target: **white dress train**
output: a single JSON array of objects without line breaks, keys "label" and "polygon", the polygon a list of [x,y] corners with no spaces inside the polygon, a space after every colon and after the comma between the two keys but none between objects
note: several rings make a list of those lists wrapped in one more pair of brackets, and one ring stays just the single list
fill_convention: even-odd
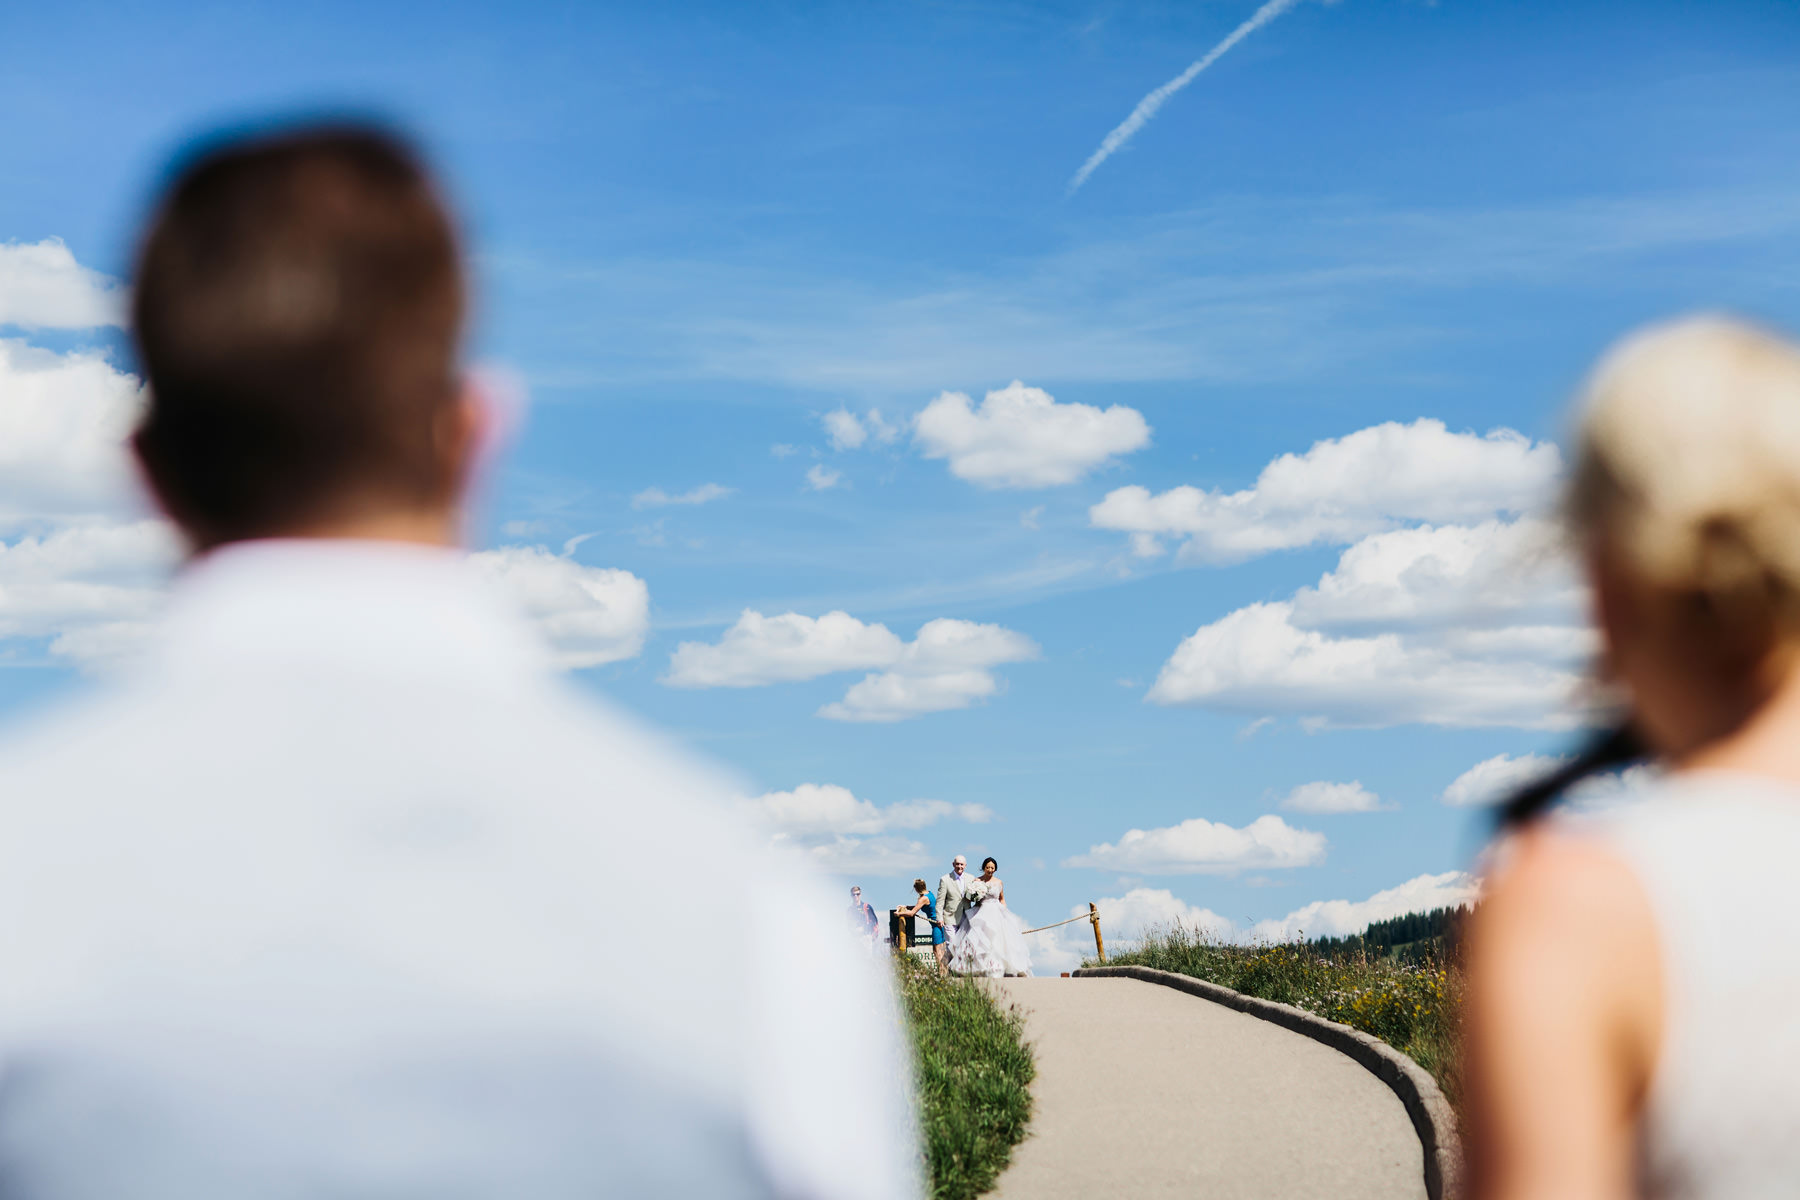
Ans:
[{"label": "white dress train", "polygon": [[1024,936],[1024,921],[1009,910],[996,896],[986,900],[972,910],[966,910],[951,937],[950,970],[955,973],[982,977],[1025,976],[1030,975],[1030,956]]}]

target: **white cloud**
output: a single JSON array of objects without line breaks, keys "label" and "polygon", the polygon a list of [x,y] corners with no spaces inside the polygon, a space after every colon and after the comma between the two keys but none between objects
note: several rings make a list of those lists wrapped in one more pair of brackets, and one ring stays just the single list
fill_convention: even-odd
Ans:
[{"label": "white cloud", "polygon": [[1081,922],[1030,935],[1026,939],[1033,974],[1037,976],[1053,976],[1080,968],[1084,960],[1093,958],[1093,945],[1089,925]]},{"label": "white cloud", "polygon": [[866,624],[838,610],[813,619],[793,612],[771,617],[746,609],[716,644],[683,641],[673,653],[664,683],[678,687],[744,687],[805,680],[841,671],[884,666],[897,661],[905,648],[900,639],[882,624]]},{"label": "white cloud", "polygon": [[850,722],[885,723],[934,712],[961,709],[994,695],[999,689],[998,680],[988,671],[970,670],[928,675],[906,675],[890,672],[870,675],[850,687],[842,700],[821,707],[818,714],[828,719]]},{"label": "white cloud", "polygon": [[869,432],[879,443],[890,444],[898,438],[902,431],[900,427],[885,420],[878,409],[871,408],[864,415],[864,422]]},{"label": "white cloud", "polygon": [[[1515,790],[1544,777],[1571,761],[1568,757],[1525,754],[1515,756],[1504,753],[1479,762],[1458,776],[1439,796],[1443,804],[1460,807],[1488,807],[1504,802]],[[1619,771],[1606,772],[1583,779],[1569,789],[1565,800],[1574,811],[1591,812],[1606,810],[1633,798],[1638,791],[1660,778],[1660,770],[1649,764],[1638,764]]]},{"label": "white cloud", "polygon": [[899,875],[924,869],[932,862],[931,852],[925,844],[915,839],[893,836],[861,838],[837,835],[821,839],[799,839],[777,833],[771,840],[774,845],[786,847],[798,854],[819,871],[840,876],[863,875]]},{"label": "white cloud", "polygon": [[[91,666],[127,656],[142,644],[164,599],[167,577],[181,555],[180,538],[166,521],[134,515],[144,500],[136,492],[126,441],[147,397],[141,382],[94,352],[50,352],[15,339],[0,339],[0,524],[25,530],[10,543],[0,542],[0,641],[47,641],[50,655]],[[543,550],[512,546],[471,556],[476,566],[518,594],[528,612],[543,628],[565,666],[588,666],[638,654],[648,627],[648,595],[643,581],[626,572],[584,567]],[[38,327],[77,327],[114,322],[105,309],[123,297],[104,277],[77,265],[61,242],[0,246],[0,321]]]},{"label": "white cloud", "polygon": [[1039,505],[1026,510],[1020,514],[1020,523],[1023,528],[1035,530],[1040,528],[1040,519],[1045,509],[1044,505]]},{"label": "white cloud", "polygon": [[[54,353],[13,339],[0,339],[0,528],[19,531],[11,543],[0,542],[0,641],[44,642],[50,656],[90,668],[128,657],[141,646],[180,551],[179,540],[167,523],[143,516],[125,442],[145,400],[140,381],[93,352]],[[40,325],[92,324],[74,316],[76,274],[53,287],[45,281],[69,255],[59,242],[28,247],[0,246],[0,307],[43,301],[49,315],[27,323]],[[20,649],[9,646],[0,653],[16,657]],[[11,294],[16,283],[30,294]]]},{"label": "white cloud", "polygon": [[902,431],[900,427],[886,420],[878,409],[872,408],[860,415],[841,407],[823,415],[821,419],[831,446],[838,451],[860,449],[871,437],[878,443],[890,444],[896,440]]},{"label": "white cloud", "polygon": [[1359,813],[1389,810],[1396,806],[1384,804],[1380,797],[1366,789],[1359,781],[1343,782],[1314,781],[1297,786],[1281,800],[1279,807],[1287,811],[1310,813]]},{"label": "white cloud", "polygon": [[792,848],[822,870],[840,874],[859,872],[893,874],[921,868],[930,858],[925,846],[916,840],[891,835],[898,830],[917,830],[947,819],[981,824],[992,819],[992,811],[980,804],[955,805],[938,800],[915,800],[880,806],[859,798],[842,785],[805,783],[789,791],[772,791],[743,803],[752,818],[771,831],[773,842]]},{"label": "white cloud", "polygon": [[867,624],[839,610],[814,619],[794,612],[772,617],[747,609],[717,643],[683,642],[675,650],[663,682],[677,687],[744,687],[805,680],[848,670],[882,668],[851,687],[842,700],[822,707],[818,714],[835,720],[881,722],[965,707],[998,692],[1000,685],[990,668],[1036,658],[1039,650],[1028,637],[1001,627],[948,618],[927,622],[911,642],[904,642],[882,624]]},{"label": "white cloud", "polygon": [[750,812],[759,820],[786,833],[801,835],[832,834],[865,835],[923,828],[948,818],[980,824],[993,819],[992,811],[983,804],[952,804],[944,801],[927,799],[906,801],[883,806],[859,798],[842,785],[804,783],[789,791],[771,791],[747,802]]},{"label": "white cloud", "polygon": [[1550,524],[1530,518],[1465,526],[1423,526],[1370,534],[1344,550],[1334,568],[1286,602],[1257,603],[1226,615],[1185,639],[1166,663],[1148,698],[1162,704],[1193,704],[1256,715],[1287,714],[1325,725],[1374,726],[1413,722],[1453,726],[1566,727],[1574,723],[1580,671],[1595,649],[1597,637],[1586,622],[1586,593]]},{"label": "white cloud", "polygon": [[1568,761],[1560,757],[1533,754],[1511,755],[1503,753],[1473,765],[1449,784],[1440,795],[1440,801],[1447,805],[1461,807],[1486,806],[1498,803],[1519,787],[1547,775]]},{"label": "white cloud", "polygon": [[[0,640],[48,640],[49,655],[87,667],[106,666],[135,654],[148,639],[165,598],[167,581],[182,553],[175,529],[160,518],[126,521],[94,517],[0,544]],[[639,654],[648,626],[648,593],[643,581],[625,571],[585,567],[540,549],[510,546],[469,556],[476,568],[513,594],[549,641],[561,666],[579,669]]]},{"label": "white cloud", "polygon": [[48,639],[50,655],[91,667],[128,657],[140,648],[163,598],[166,578],[179,557],[179,541],[168,523],[151,519],[127,522],[96,519],[0,544],[0,639]]},{"label": "white cloud", "polygon": [[779,443],[771,446],[770,451],[771,455],[778,459],[784,459],[799,452],[799,447],[791,444]]},{"label": "white cloud", "polygon": [[1590,776],[1573,785],[1567,792],[1566,799],[1571,811],[1590,815],[1607,811],[1634,802],[1641,797],[1642,791],[1662,778],[1664,769],[1655,763],[1640,763],[1620,770]]},{"label": "white cloud", "polygon": [[1234,874],[1247,869],[1270,869],[1308,866],[1324,861],[1327,845],[1323,834],[1290,826],[1281,817],[1270,814],[1260,817],[1241,829],[1195,817],[1174,826],[1149,830],[1131,829],[1115,844],[1094,845],[1087,853],[1066,859],[1063,866],[1097,868],[1135,874]]},{"label": "white cloud", "polygon": [[1420,875],[1395,887],[1381,891],[1363,901],[1333,900],[1314,902],[1293,911],[1282,918],[1259,921],[1251,928],[1251,937],[1266,941],[1284,941],[1304,937],[1342,937],[1361,933],[1370,923],[1403,915],[1472,903],[1479,893],[1476,878],[1462,871],[1452,871],[1434,875]]},{"label": "white cloud", "polygon": [[1183,538],[1182,557],[1188,561],[1231,562],[1273,551],[1319,544],[1343,544],[1411,522],[1479,522],[1500,514],[1520,514],[1545,503],[1563,465],[1555,444],[1535,442],[1507,428],[1483,434],[1450,432],[1440,420],[1420,419],[1407,426],[1392,421],[1314,444],[1305,454],[1285,454],[1266,465],[1252,488],[1229,493],[1183,485],[1155,495],[1139,485],[1114,490],[1089,511],[1092,526],[1132,533],[1134,553],[1159,554],[1162,536]]},{"label": "white cloud", "polygon": [[1619,770],[1603,772],[1588,776],[1574,784],[1568,789],[1567,798],[1574,808],[1588,810],[1609,807],[1626,800],[1635,798],[1638,791],[1659,781],[1665,773],[1664,768],[1655,763],[1639,763]]},{"label": "white cloud", "polygon": [[836,410],[825,414],[821,419],[832,448],[839,450],[852,450],[860,448],[872,437],[879,443],[888,444],[896,440],[901,431],[899,427],[887,421],[878,409],[871,408],[860,416],[841,406]]},{"label": "white cloud", "polygon": [[[1116,898],[1104,898],[1095,902],[1101,914],[1102,937],[1123,940],[1137,939],[1153,928],[1166,928],[1177,923],[1187,928],[1222,937],[1230,935],[1232,922],[1209,909],[1184,902],[1165,889],[1135,888]],[[1069,916],[1086,911],[1086,905],[1071,907]],[[1091,945],[1092,937],[1090,926],[1083,932]]]},{"label": "white cloud", "polygon": [[676,505],[699,505],[731,495],[735,489],[714,483],[706,483],[683,493],[669,493],[658,487],[651,487],[633,496],[631,505],[635,509]]},{"label": "white cloud", "polygon": [[806,479],[810,489],[820,491],[829,490],[839,485],[842,477],[839,471],[827,468],[821,464],[815,464],[806,472]]},{"label": "white cloud", "polygon": [[584,566],[541,547],[507,546],[470,555],[470,562],[491,580],[514,595],[550,642],[560,666],[574,670],[632,658],[640,653],[649,627],[649,600],[646,582],[626,570]]},{"label": "white cloud", "polygon": [[[1120,897],[1104,897],[1094,902],[1100,913],[1101,933],[1110,952],[1118,952],[1132,947],[1149,929],[1168,928],[1176,924],[1225,941],[1234,936],[1233,922],[1208,909],[1186,903],[1165,889],[1133,888]],[[1034,973],[1045,974],[1074,969],[1095,954],[1092,924],[1081,921],[1029,936]],[[1086,903],[1072,906],[1067,916],[1085,916],[1089,912]]]},{"label": "white cloud", "polygon": [[915,439],[927,458],[946,458],[954,476],[986,487],[1035,488],[1072,483],[1117,456],[1148,446],[1151,430],[1139,411],[1116,404],[1104,410],[1080,403],[1057,403],[1047,392],[1015,381],[1005,388],[989,392],[976,408],[965,393],[943,392],[920,413],[914,424]]},{"label": "white cloud", "polygon": [[1000,626],[940,617],[923,626],[912,643],[908,644],[895,669],[902,672],[924,674],[947,669],[983,668],[1036,658],[1038,648],[1023,635]]},{"label": "white cloud", "polygon": [[888,671],[870,675],[850,688],[842,701],[821,707],[818,714],[830,719],[857,722],[891,722],[927,713],[965,708],[998,692],[1000,684],[989,668],[1007,663],[1029,661],[1038,657],[1038,647],[1022,634],[996,626],[940,617],[926,624]]},{"label": "white cloud", "polygon": [[1379,726],[1413,722],[1456,727],[1507,725],[1536,728],[1568,727],[1578,719],[1568,707],[1577,690],[1578,676],[1564,666],[1517,658],[1482,659],[1392,633],[1338,637],[1297,626],[1292,602],[1264,602],[1247,606],[1197,630],[1176,648],[1147,696],[1164,705],[1199,705],[1255,715],[1290,714],[1328,726]]},{"label": "white cloud", "polygon": [[833,448],[841,450],[860,448],[868,438],[868,433],[858,416],[841,407],[826,414],[821,419]]},{"label": "white cloud", "polygon": [[0,522],[23,519],[62,519],[124,512],[132,499],[132,472],[125,443],[144,402],[145,392],[137,378],[116,368],[100,354],[89,352],[52,353],[17,340],[0,339]]},{"label": "white cloud", "polygon": [[[1154,928],[1167,928],[1176,925],[1216,937],[1229,937],[1232,922],[1214,912],[1175,898],[1175,894],[1164,887],[1135,887],[1125,894],[1094,901],[1094,907],[1100,910],[1100,935],[1111,941],[1135,941]],[[1077,925],[1089,947],[1094,945],[1093,924],[1086,928]],[[1088,905],[1076,905],[1069,910],[1069,917],[1085,912]]]},{"label": "white cloud", "polygon": [[1599,645],[1598,633],[1587,626],[1549,624],[1487,629],[1454,627],[1412,634],[1416,640],[1430,640],[1457,655],[1496,660],[1531,660],[1564,668],[1574,668],[1593,659]]},{"label": "white cloud", "polygon": [[1310,628],[1380,628],[1399,624],[1453,626],[1465,629],[1489,629],[1499,626],[1581,626],[1586,596],[1553,525],[1540,519],[1523,518],[1515,521],[1488,521],[1472,526],[1423,526],[1373,534],[1346,548],[1334,569],[1294,596],[1295,622]]},{"label": "white cloud", "polygon": [[79,264],[67,246],[57,237],[34,243],[0,242],[0,326],[77,329],[124,324],[126,290],[113,278]]}]

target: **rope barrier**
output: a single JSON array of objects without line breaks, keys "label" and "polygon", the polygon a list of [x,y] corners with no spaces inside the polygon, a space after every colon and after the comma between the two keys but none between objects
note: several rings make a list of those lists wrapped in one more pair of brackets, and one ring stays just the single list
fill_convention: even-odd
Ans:
[{"label": "rope barrier", "polygon": [[1077,921],[1085,921],[1094,919],[1094,914],[1080,914],[1059,922],[1023,931],[1027,934],[1055,928]]},{"label": "rope barrier", "polygon": [[[1023,930],[1024,935],[1060,927],[1078,921],[1093,921],[1098,914],[1079,914],[1064,920],[1049,925]],[[942,927],[942,922],[932,922],[932,924]]]}]

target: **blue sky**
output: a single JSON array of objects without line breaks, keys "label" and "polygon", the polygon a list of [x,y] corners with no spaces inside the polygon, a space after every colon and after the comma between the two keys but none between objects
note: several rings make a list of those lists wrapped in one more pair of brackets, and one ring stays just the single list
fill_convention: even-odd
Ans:
[{"label": "blue sky", "polygon": [[[807,793],[788,800],[788,836],[889,902],[956,850],[998,855],[1014,906],[1046,921],[1089,899],[1128,896],[1153,916],[1204,910],[1242,926],[1466,867],[1485,818],[1439,798],[1471,766],[1564,747],[1554,687],[1580,668],[1579,604],[1555,570],[1491,612],[1509,537],[1551,493],[1565,404],[1599,350],[1634,324],[1697,308],[1728,308],[1791,330],[1800,324],[1799,14],[1789,4],[1298,3],[1229,50],[1071,194],[1070,177],[1132,108],[1252,15],[1252,3],[1177,4],[357,5],[62,4],[10,12],[0,55],[0,243],[62,241],[79,266],[123,277],[136,221],[172,153],[199,131],[323,110],[381,114],[424,141],[463,212],[482,297],[473,351],[527,381],[531,419],[485,513],[484,545],[536,546],[585,570],[630,572],[648,594],[648,626],[580,677],[737,771],[750,795],[835,784],[874,810]],[[940,618],[1009,631],[994,666],[877,646],[814,678],[766,644],[755,686],[670,687],[671,656],[684,641],[716,646],[742,611],[885,625],[897,647]],[[1358,607],[1346,553],[1409,554],[1375,535],[1474,528],[1454,571],[1398,577],[1408,609]],[[22,710],[82,677],[54,647],[55,617],[8,622],[0,603],[0,707]],[[997,424],[935,439],[919,418],[946,391],[982,399],[1017,380],[1054,398],[1035,452]],[[815,714],[883,670],[967,705],[890,721],[838,721]],[[1399,468],[1359,441],[1298,464],[1302,499],[1269,489],[1228,512],[1211,495],[1250,489],[1271,460],[1390,422]],[[0,336],[60,356],[99,346],[130,371],[119,329],[14,313]],[[1156,558],[1095,508],[1126,487],[1152,499],[1199,488],[1200,536],[1162,501]],[[1138,413],[1148,441],[1110,454],[1053,424],[1074,405]],[[1277,807],[1300,784],[1354,782],[1380,799],[1379,811],[1309,812]],[[982,470],[969,437],[1061,459],[1068,483]],[[1349,640],[1376,665],[1290,669],[1307,636]],[[0,545],[47,534],[53,515],[0,499]],[[1218,630],[1162,693],[1151,688],[1191,634]],[[1173,830],[1197,818],[1210,825],[1128,852],[1127,830]],[[826,415],[856,415],[862,446],[833,445]],[[729,493],[699,504],[635,505],[711,484]],[[1298,643],[1254,616],[1290,603]]]}]

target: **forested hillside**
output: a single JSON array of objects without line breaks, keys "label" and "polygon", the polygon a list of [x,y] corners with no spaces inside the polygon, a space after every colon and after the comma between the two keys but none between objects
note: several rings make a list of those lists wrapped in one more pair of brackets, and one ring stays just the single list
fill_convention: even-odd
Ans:
[{"label": "forested hillside", "polygon": [[1472,908],[1466,905],[1403,915],[1370,924],[1361,934],[1338,938],[1312,938],[1306,945],[1324,957],[1361,955],[1394,958],[1405,962],[1448,961],[1455,959],[1465,922]]}]

